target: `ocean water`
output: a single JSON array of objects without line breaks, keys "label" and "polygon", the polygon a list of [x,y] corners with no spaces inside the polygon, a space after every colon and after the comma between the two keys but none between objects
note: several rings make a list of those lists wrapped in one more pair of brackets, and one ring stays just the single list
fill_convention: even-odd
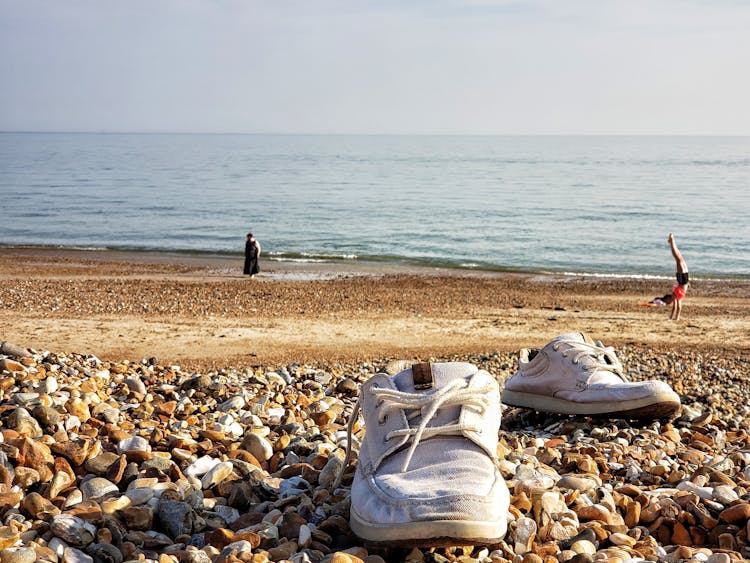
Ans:
[{"label": "ocean water", "polygon": [[261,242],[266,259],[366,261],[495,270],[582,273],[586,274],[673,277],[674,265],[666,238],[673,231],[693,277],[750,277],[750,137],[626,137],[340,136],[6,133],[0,135],[0,246],[26,245],[242,254],[246,232],[252,231]]}]

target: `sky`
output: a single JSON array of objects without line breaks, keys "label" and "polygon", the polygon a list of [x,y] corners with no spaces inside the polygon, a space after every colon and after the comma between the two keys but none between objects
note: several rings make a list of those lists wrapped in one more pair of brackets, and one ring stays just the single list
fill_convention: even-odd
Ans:
[{"label": "sky", "polygon": [[264,0],[0,0],[0,131],[189,132],[311,134],[447,134],[552,135],[603,134],[750,135],[750,2],[743,0]]}]

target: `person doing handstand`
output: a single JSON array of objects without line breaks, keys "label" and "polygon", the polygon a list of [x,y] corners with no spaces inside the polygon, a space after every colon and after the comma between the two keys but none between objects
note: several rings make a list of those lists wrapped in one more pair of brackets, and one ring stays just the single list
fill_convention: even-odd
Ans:
[{"label": "person doing handstand", "polygon": [[654,298],[650,303],[654,305],[672,305],[670,319],[677,321],[680,317],[682,305],[682,301],[685,296],[689,282],[687,265],[676,244],[674,236],[671,232],[668,238],[670,245],[672,254],[676,263],[676,273],[677,285],[672,292],[661,297]]}]

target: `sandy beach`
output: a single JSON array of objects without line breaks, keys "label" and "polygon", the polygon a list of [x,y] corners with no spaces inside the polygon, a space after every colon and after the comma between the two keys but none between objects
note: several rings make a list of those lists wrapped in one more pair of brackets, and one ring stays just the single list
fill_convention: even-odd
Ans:
[{"label": "sandy beach", "polygon": [[668,307],[640,307],[638,303],[669,291],[674,280],[638,280],[576,276],[493,273],[458,270],[423,270],[402,266],[262,262],[263,273],[253,280],[241,275],[241,260],[212,256],[35,249],[0,249],[0,336],[29,348],[92,353],[100,357],[137,360],[156,356],[160,361],[198,367],[229,365],[266,365],[313,361],[367,361],[386,358],[446,358],[452,355],[516,351],[521,347],[537,347],[563,332],[584,331],[612,346],[626,345],[667,351],[695,350],[743,357],[750,349],[750,280],[704,280],[695,275],[679,322],[670,321]]},{"label": "sandy beach", "polygon": [[[0,250],[0,338],[5,356],[0,377],[0,508],[9,523],[0,527],[0,557],[3,561],[205,563],[252,562],[381,563],[393,561],[483,563],[611,562],[648,561],[727,563],[750,558],[749,349],[749,280],[707,280],[695,275],[680,322],[669,321],[667,308],[642,308],[637,302],[668,291],[671,281],[417,269],[394,265],[262,263],[262,274],[253,280],[239,275],[240,261],[225,257],[38,249]],[[377,371],[402,369],[396,359],[469,361],[488,371],[500,384],[515,371],[518,348],[541,346],[557,334],[581,330],[615,348],[631,380],[658,379],[669,382],[683,403],[674,420],[635,421],[562,416],[503,406],[498,448],[499,468],[511,494],[506,537],[492,545],[401,548],[366,545],[349,528],[350,486],[356,464],[349,465],[340,488],[332,483],[344,462],[345,429],[361,385]]]}]

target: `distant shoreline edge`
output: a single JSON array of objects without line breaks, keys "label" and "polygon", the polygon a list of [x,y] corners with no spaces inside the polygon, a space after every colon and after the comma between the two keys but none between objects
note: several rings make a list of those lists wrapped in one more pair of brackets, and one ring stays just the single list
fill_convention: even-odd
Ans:
[{"label": "distant shoreline edge", "polygon": [[[261,256],[261,268],[267,272],[317,272],[335,275],[396,275],[400,274],[423,275],[443,275],[477,277],[504,275],[517,275],[571,278],[665,280],[673,279],[673,274],[660,274],[625,272],[608,273],[559,269],[536,269],[516,267],[431,261],[395,256],[371,257],[312,255],[293,253],[266,253]],[[182,265],[219,270],[242,269],[242,252],[199,250],[181,250],[99,247],[23,244],[0,244],[0,253],[16,253],[40,257],[61,258],[72,260],[85,260]],[[691,273],[693,280],[717,281],[748,280],[750,275],[707,273],[703,275]]]}]

